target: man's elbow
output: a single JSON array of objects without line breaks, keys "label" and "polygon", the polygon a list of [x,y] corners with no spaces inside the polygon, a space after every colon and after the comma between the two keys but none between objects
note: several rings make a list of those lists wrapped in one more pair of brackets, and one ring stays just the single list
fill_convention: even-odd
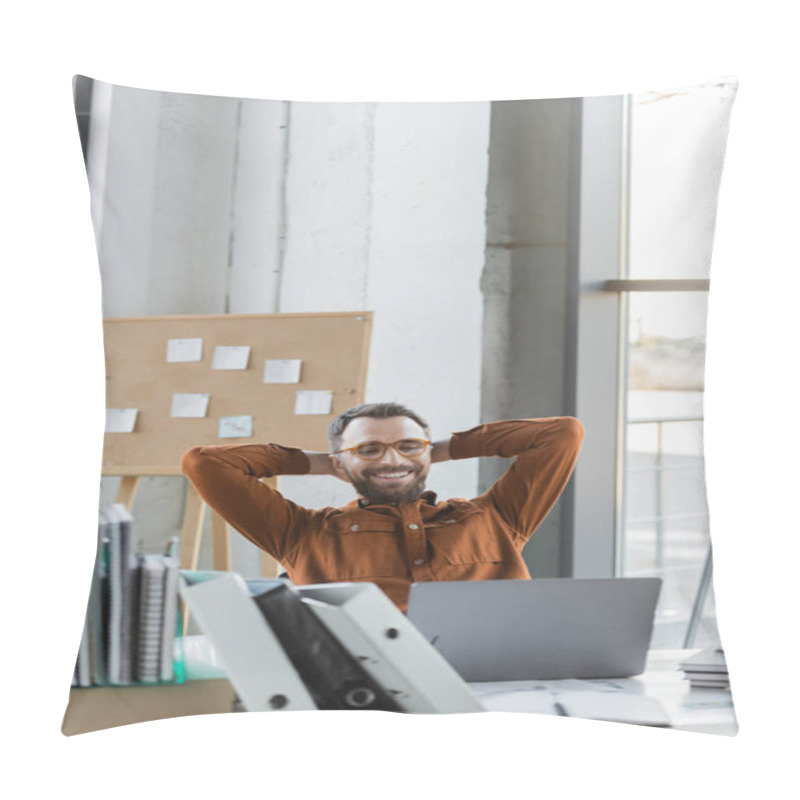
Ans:
[{"label": "man's elbow", "polygon": [[583,441],[585,434],[585,429],[583,425],[576,417],[566,416],[558,419],[565,438],[573,442],[577,448]]},{"label": "man's elbow", "polygon": [[204,460],[202,454],[203,446],[195,446],[185,452],[181,459],[180,465],[182,473],[190,478],[197,474]]}]

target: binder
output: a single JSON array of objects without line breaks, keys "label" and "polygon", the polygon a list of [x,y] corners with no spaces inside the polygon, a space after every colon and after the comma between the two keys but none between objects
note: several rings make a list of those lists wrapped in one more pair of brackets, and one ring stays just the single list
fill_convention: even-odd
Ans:
[{"label": "binder", "polygon": [[107,626],[108,604],[108,553],[107,518],[102,514],[98,524],[98,543],[87,611],[91,681],[92,685],[104,685],[107,680],[107,667],[108,637]]},{"label": "binder", "polygon": [[120,682],[126,684],[134,682],[134,667],[138,636],[137,622],[138,600],[138,565],[133,540],[133,517],[124,504],[115,504],[113,508],[120,524],[120,542],[121,546],[120,559],[122,598],[121,631],[121,667]]},{"label": "binder", "polygon": [[106,654],[106,630],[107,556],[107,534],[108,518],[100,511],[98,519],[98,533],[95,560],[86,612],[73,685],[84,687],[104,684],[106,676],[105,658]]},{"label": "binder", "polygon": [[112,684],[121,683],[122,669],[121,662],[122,642],[123,591],[121,576],[122,568],[122,547],[120,539],[120,521],[112,509],[108,509],[106,513],[107,520],[108,550],[108,609],[107,632],[108,649],[107,660],[107,674],[108,682]]},{"label": "binder", "polygon": [[[216,660],[226,671],[246,711],[278,709],[266,700],[279,691],[290,700],[279,708],[376,708],[380,705],[341,705],[347,683],[343,675],[352,675],[355,663],[373,683],[360,683],[382,700],[386,708],[407,713],[452,713],[481,712],[487,710],[474,692],[376,585],[368,583],[346,583],[297,586],[279,579],[244,580],[234,572],[181,572],[181,595],[215,651]],[[319,655],[333,640],[346,654],[344,666],[332,667],[329,654]],[[325,665],[322,688],[316,681],[323,680],[308,669],[308,664]],[[302,654],[293,662],[288,652],[296,646]]]},{"label": "binder", "polygon": [[317,707],[310,693],[286,654],[281,644],[254,602],[242,578],[234,573],[180,571],[180,595],[187,604],[195,620],[208,637],[245,710],[256,711],[311,710]]},{"label": "binder", "polygon": [[88,627],[88,619],[85,619],[79,650],[72,682],[72,686],[87,687],[91,684],[90,661]]},{"label": "binder", "polygon": [[262,612],[298,673],[308,688],[318,708],[322,710],[371,710],[398,711],[402,710],[397,702],[328,629],[324,623],[301,599],[294,589],[287,583],[281,583],[253,597],[254,602]]},{"label": "binder", "polygon": [[133,547],[132,515],[123,504],[114,504],[107,513],[110,522],[109,531],[109,603],[110,607],[109,636],[108,683],[123,685],[133,682],[133,666],[136,643],[137,562]]},{"label": "binder", "polygon": [[302,600],[396,702],[402,711],[409,713],[464,713],[485,711],[485,707],[469,686],[405,616],[376,585],[369,583],[331,583],[296,587]]}]

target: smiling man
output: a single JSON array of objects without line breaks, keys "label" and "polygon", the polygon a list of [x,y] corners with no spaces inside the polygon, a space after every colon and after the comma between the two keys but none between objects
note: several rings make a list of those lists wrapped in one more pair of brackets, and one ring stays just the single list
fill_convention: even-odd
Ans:
[{"label": "smiling man", "polygon": [[[235,528],[282,564],[296,585],[340,581],[371,581],[379,587],[404,611],[411,582],[438,580],[529,579],[530,575],[520,551],[561,494],[574,468],[583,435],[581,423],[570,417],[502,421],[485,424],[442,440],[431,441],[428,424],[420,415],[397,403],[377,403],[353,407],[332,421],[328,429],[331,453],[309,452],[276,444],[225,445],[193,448],[183,456],[182,469],[206,502]],[[487,492],[475,498],[438,501],[434,493],[425,489],[431,464],[454,459],[494,456],[515,457],[509,469]],[[343,508],[308,509],[295,504],[259,480],[268,476],[329,473],[353,485],[359,498]]]}]

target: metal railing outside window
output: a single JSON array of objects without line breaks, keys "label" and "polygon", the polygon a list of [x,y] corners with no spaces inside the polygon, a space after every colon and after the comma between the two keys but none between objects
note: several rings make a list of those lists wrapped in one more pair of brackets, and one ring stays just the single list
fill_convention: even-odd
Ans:
[{"label": "metal railing outside window", "polygon": [[[657,613],[653,644],[657,647],[680,647],[717,643],[718,636],[712,608],[708,608],[710,587],[710,553],[709,520],[705,494],[704,463],[701,443],[695,454],[674,454],[666,445],[667,431],[683,427],[685,434],[694,428],[694,437],[701,441],[703,419],[700,415],[627,419],[628,430],[642,431],[649,428],[654,434],[647,451],[627,450],[625,462],[625,505],[620,535],[621,574],[628,577],[659,576],[663,581],[662,595]],[[642,439],[641,435],[627,438]]]}]

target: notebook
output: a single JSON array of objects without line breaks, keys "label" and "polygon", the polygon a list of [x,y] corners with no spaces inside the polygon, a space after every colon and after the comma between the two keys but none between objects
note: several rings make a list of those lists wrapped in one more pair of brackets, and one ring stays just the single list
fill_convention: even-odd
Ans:
[{"label": "notebook", "polygon": [[548,579],[528,580],[417,582],[411,586],[407,617],[466,681],[483,681],[580,679],[629,677],[643,672],[652,633],[655,609],[661,585],[660,578]]}]

